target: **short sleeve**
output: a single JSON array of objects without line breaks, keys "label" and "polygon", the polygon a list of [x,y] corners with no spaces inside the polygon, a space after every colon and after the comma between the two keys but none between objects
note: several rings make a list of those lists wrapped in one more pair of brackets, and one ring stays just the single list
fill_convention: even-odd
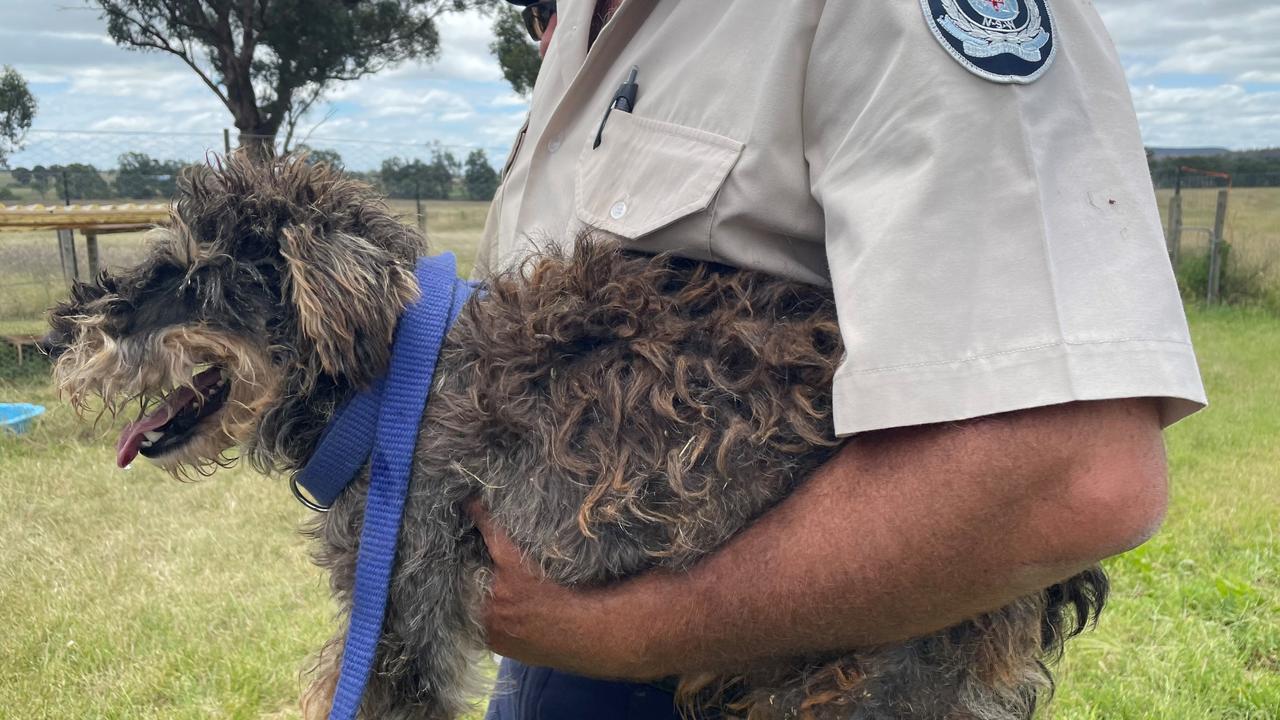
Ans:
[{"label": "short sleeve", "polygon": [[983,79],[945,47],[916,2],[872,3],[830,1],[816,29],[806,78],[802,125],[812,191],[825,216],[826,249],[846,352],[833,389],[838,434],[955,420],[1071,401],[1140,397],[1161,397],[1165,425],[1203,407],[1205,398],[1180,299],[1165,251],[1159,215],[1127,84],[1113,46],[1090,2],[1039,0],[1052,14],[1056,55],[1036,80],[1020,84]]}]

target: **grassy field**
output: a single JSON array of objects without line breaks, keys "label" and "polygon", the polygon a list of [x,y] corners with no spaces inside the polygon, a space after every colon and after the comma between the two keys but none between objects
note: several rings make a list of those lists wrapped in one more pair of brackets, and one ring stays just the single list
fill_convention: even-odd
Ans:
[{"label": "grassy field", "polygon": [[[1224,238],[1229,246],[1228,260],[1221,290],[1231,302],[1254,304],[1280,315],[1280,188],[1237,188],[1230,191]],[[1201,299],[1206,286],[1210,230],[1214,225],[1218,190],[1201,188],[1183,190],[1183,229],[1179,277],[1185,295]],[[1171,189],[1157,192],[1163,222],[1167,228]]]},{"label": "grassy field", "polygon": [[[65,295],[55,235],[52,231],[0,233],[0,336],[43,333],[42,312]],[[425,224],[432,249],[452,249],[458,254],[461,272],[469,273],[475,245],[487,211],[487,203],[460,201],[424,201]],[[128,266],[138,262],[144,255],[144,233],[104,235],[99,240],[99,257],[103,267]],[[392,200],[392,209],[408,223],[416,223],[417,210],[412,200]],[[78,266],[84,271],[87,265],[83,240],[77,235]]]},{"label": "grassy field", "polygon": [[[49,405],[50,412],[31,436],[0,439],[0,545],[6,552],[0,577],[0,673],[0,718],[225,718],[293,718],[299,667],[332,627],[332,611],[320,574],[309,565],[295,527],[304,515],[284,483],[239,468],[203,483],[179,484],[141,462],[127,472],[114,469],[110,441],[77,424],[43,382],[0,385],[0,401],[33,400]],[[1280,321],[1258,313],[1232,310],[1192,313],[1193,330],[1214,406],[1171,429],[1168,436],[1173,480],[1172,508],[1165,529],[1150,544],[1110,562],[1116,593],[1099,629],[1072,643],[1053,710],[1059,720],[1166,718],[1276,719],[1280,708],[1280,411],[1274,395],[1280,386]]]},{"label": "grassy field", "polygon": [[[297,525],[306,516],[283,483],[239,468],[200,483],[178,483],[141,462],[126,472],[114,468],[109,424],[96,431],[76,423],[41,376],[0,383],[0,401],[35,401],[50,409],[30,436],[0,438],[0,549],[0,625],[10,629],[0,636],[0,718],[295,718],[300,668],[333,627],[333,611],[321,574],[309,565]],[[1169,431],[1173,500],[1166,528],[1150,544],[1110,562],[1115,595],[1099,629],[1072,643],[1050,714],[1059,720],[1178,719],[1266,720],[1280,717],[1280,407],[1280,319],[1254,310],[1192,310],[1190,320],[1213,406]],[[435,248],[454,249],[467,264],[484,208],[458,203],[430,204],[427,210]],[[0,268],[10,268],[4,248],[50,241],[0,236]],[[137,241],[122,238],[113,258],[137,251]]]},{"label": "grassy field", "polygon": [[1109,563],[1116,594],[1097,631],[1080,638],[1070,649],[1056,709],[1058,718],[1098,720],[1117,718],[1280,718],[1280,407],[1275,401],[1280,387],[1280,319],[1255,311],[1217,310],[1191,313],[1192,332],[1212,406],[1167,432],[1172,480],[1171,510],[1162,532],[1151,542]]}]

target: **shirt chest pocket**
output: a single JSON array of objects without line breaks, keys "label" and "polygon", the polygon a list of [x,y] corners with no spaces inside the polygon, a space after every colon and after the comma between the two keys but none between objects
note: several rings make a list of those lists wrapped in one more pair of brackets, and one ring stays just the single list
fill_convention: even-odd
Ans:
[{"label": "shirt chest pocket", "polygon": [[649,251],[673,251],[699,255],[709,252],[710,218],[706,212],[742,152],[743,144],[730,138],[702,130],[636,116],[616,110],[610,114],[598,149],[589,141],[579,158],[575,194],[575,215],[582,224],[619,236],[626,244]]}]

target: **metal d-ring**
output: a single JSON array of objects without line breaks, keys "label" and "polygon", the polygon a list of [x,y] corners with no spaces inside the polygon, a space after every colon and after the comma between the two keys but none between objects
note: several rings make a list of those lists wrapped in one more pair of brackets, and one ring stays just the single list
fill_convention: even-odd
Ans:
[{"label": "metal d-ring", "polygon": [[312,511],[324,513],[329,511],[330,507],[320,505],[304,495],[298,485],[296,474],[290,477],[290,487],[295,497],[299,502]]}]

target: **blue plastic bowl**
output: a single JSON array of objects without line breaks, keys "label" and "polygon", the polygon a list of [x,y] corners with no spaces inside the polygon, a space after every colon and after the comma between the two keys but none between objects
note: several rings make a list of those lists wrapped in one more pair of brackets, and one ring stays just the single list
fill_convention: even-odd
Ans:
[{"label": "blue plastic bowl", "polygon": [[35,419],[45,412],[45,407],[26,403],[0,403],[0,428],[18,434],[23,434],[29,431]]}]

